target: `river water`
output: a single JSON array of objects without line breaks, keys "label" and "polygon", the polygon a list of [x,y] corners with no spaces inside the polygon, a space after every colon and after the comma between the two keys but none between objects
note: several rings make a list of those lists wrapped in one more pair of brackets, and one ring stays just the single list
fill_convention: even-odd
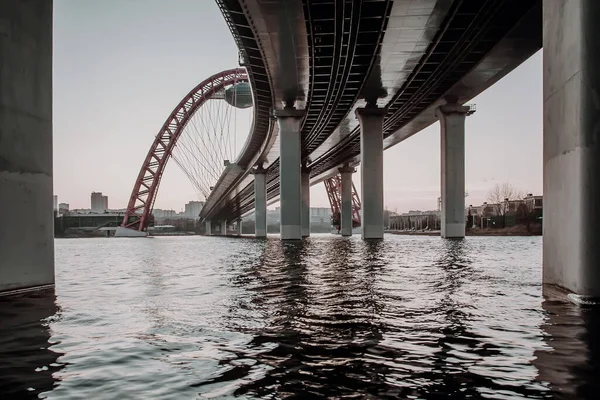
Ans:
[{"label": "river water", "polygon": [[56,241],[56,293],[0,300],[0,398],[94,399],[295,398],[400,398],[423,399],[598,398],[600,391],[600,316],[597,310],[577,308],[561,296],[546,298],[541,295],[541,237],[469,237],[461,241],[443,240],[437,237],[387,236],[383,242],[371,243],[329,235],[315,235],[303,243],[285,244],[275,238],[165,237],[142,239],[65,239]]}]

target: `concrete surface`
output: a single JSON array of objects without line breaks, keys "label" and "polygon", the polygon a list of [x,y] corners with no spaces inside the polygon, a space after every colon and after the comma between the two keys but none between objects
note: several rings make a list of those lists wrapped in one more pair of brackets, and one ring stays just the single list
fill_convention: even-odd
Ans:
[{"label": "concrete surface", "polygon": [[0,210],[4,211],[0,229],[0,292],[53,284],[54,277],[52,143],[52,42],[53,4],[52,0],[42,1],[2,0],[0,6]]},{"label": "concrete surface", "polygon": [[302,202],[301,216],[302,224],[302,237],[306,237],[310,236],[310,171],[303,168],[301,172],[301,180]]},{"label": "concrete surface", "polygon": [[470,107],[449,104],[438,107],[436,114],[440,120],[441,140],[441,237],[446,238],[463,238],[465,234],[465,129],[465,119]]},{"label": "concrete surface", "polygon": [[266,181],[266,170],[262,169],[258,169],[254,171],[254,181],[255,203],[255,237],[263,238],[267,237],[267,204]]},{"label": "concrete surface", "polygon": [[600,16],[600,2],[596,0],[544,0],[543,106],[544,128],[544,147],[543,156],[544,174],[543,283],[556,285],[582,296],[600,298],[600,236],[597,231],[600,221],[600,40],[597,27]]},{"label": "concrete surface", "polygon": [[353,227],[352,224],[352,175],[355,170],[350,167],[346,166],[339,169],[341,177],[341,211],[340,220],[341,236],[352,236]]},{"label": "concrete surface", "polygon": [[305,111],[286,108],[275,112],[279,128],[280,156],[280,201],[281,215],[280,219],[281,235],[282,240],[302,240],[301,207],[302,200],[301,179],[301,148],[300,125]]},{"label": "concrete surface", "polygon": [[360,108],[355,111],[359,121],[361,134],[360,140],[361,146],[361,191],[362,213],[362,239],[379,239],[383,238],[384,209],[383,190],[383,120],[386,113],[386,109],[376,108]]}]

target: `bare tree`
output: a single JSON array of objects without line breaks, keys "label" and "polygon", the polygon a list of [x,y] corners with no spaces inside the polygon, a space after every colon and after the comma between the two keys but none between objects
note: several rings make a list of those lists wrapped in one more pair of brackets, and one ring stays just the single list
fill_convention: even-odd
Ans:
[{"label": "bare tree", "polygon": [[505,226],[506,218],[510,205],[510,201],[519,200],[523,198],[523,192],[517,189],[509,183],[506,182],[501,184],[496,184],[488,193],[488,201],[494,208],[497,215],[502,217],[502,225]]}]

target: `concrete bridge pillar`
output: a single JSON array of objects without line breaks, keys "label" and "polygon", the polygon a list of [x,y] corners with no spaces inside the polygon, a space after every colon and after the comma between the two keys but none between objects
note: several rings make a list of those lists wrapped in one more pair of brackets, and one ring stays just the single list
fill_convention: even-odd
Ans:
[{"label": "concrete bridge pillar", "polygon": [[227,234],[227,222],[226,220],[222,220],[220,226],[220,235],[226,236]]},{"label": "concrete bridge pillar", "polygon": [[240,219],[238,219],[236,225],[236,234],[237,236],[241,236],[242,234],[242,220]]},{"label": "concrete bridge pillar", "polygon": [[310,169],[305,166],[303,166],[301,170],[301,179],[302,201],[302,208],[301,212],[302,224],[302,237],[306,237],[310,236]]},{"label": "concrete bridge pillar", "polygon": [[255,201],[255,237],[262,238],[267,237],[267,204],[266,181],[266,170],[261,167],[254,169],[254,179]]},{"label": "concrete bridge pillar", "polygon": [[600,293],[600,175],[600,39],[597,26],[600,19],[600,2],[596,0],[545,0],[543,4],[544,31],[543,36],[543,113],[544,123],[543,144],[544,192],[543,239],[543,283],[562,287],[574,293],[569,296],[574,301],[600,301]]},{"label": "concrete bridge pillar", "polygon": [[341,176],[341,217],[340,215],[341,232],[342,236],[352,236],[352,232],[353,228],[352,223],[352,175],[355,171],[355,169],[346,165],[339,169]]},{"label": "concrete bridge pillar", "polygon": [[361,132],[361,188],[362,210],[362,239],[379,239],[383,238],[384,211],[383,190],[383,120],[387,112],[386,109],[373,107],[357,108],[356,113],[359,121]]},{"label": "concrete bridge pillar", "polygon": [[210,221],[206,221],[205,224],[205,235],[210,236],[212,235],[212,222]]},{"label": "concrete bridge pillar", "polygon": [[465,119],[471,107],[454,104],[447,104],[436,108],[436,115],[439,119],[441,130],[441,237],[446,238],[464,238],[465,232]]},{"label": "concrete bridge pillar", "polygon": [[0,61],[0,146],[0,210],[4,211],[0,228],[0,292],[46,286],[54,284],[54,254],[52,152],[52,47],[53,1],[2,0],[0,7]]},{"label": "concrete bridge pillar", "polygon": [[302,240],[302,210],[301,163],[301,139],[300,124],[305,111],[287,107],[282,110],[275,110],[275,117],[277,118],[279,129],[280,153],[280,204],[281,214],[280,218],[281,234],[281,240]]}]

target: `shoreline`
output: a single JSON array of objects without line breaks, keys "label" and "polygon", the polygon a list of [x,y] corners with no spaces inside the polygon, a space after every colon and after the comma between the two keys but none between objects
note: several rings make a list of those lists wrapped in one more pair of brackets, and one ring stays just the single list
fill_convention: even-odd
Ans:
[{"label": "shoreline", "polygon": [[[491,229],[489,230],[467,231],[466,232],[465,236],[542,236],[542,233],[527,232],[517,231],[507,231],[503,229]],[[385,233],[397,235],[416,236],[440,236],[442,231],[404,231],[386,230]]]}]

